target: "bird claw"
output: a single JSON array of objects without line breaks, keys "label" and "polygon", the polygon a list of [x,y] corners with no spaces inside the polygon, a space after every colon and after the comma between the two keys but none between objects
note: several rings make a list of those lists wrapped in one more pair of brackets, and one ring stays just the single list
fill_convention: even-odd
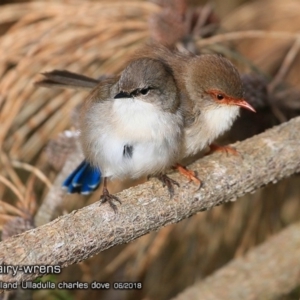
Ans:
[{"label": "bird claw", "polygon": [[233,147],[229,146],[221,146],[214,144],[209,145],[210,149],[208,153],[207,154],[207,155],[212,154],[212,153],[217,151],[224,152],[228,155],[231,154],[236,155],[234,156],[238,156],[240,155],[238,151]]},{"label": "bird claw", "polygon": [[176,181],[172,179],[165,174],[162,174],[157,176],[157,178],[162,182],[163,186],[163,187],[167,186],[169,193],[171,199],[174,195],[174,185],[180,187],[179,183]]},{"label": "bird claw", "polygon": [[193,181],[194,182],[198,185],[198,188],[195,190],[197,191],[203,186],[202,182],[197,176],[196,172],[188,169],[186,167],[179,164],[176,164],[176,166],[174,168],[178,170],[178,172],[184,176],[189,179],[189,182]]},{"label": "bird claw", "polygon": [[118,211],[117,206],[113,203],[113,199],[121,204],[122,204],[121,200],[117,197],[109,193],[108,189],[106,188],[104,188],[103,191],[103,193],[100,198],[101,201],[100,204],[101,205],[106,202],[108,202],[110,206],[114,211],[116,214]]}]

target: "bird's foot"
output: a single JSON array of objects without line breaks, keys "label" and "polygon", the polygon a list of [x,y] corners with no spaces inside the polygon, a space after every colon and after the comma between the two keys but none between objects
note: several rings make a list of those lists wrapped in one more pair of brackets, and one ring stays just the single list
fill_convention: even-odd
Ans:
[{"label": "bird's foot", "polygon": [[163,186],[163,187],[167,186],[169,193],[171,199],[174,195],[174,185],[180,187],[179,183],[176,181],[172,179],[165,174],[161,174],[156,177],[162,182]]},{"label": "bird's foot", "polygon": [[207,155],[212,154],[212,153],[217,151],[224,152],[228,155],[228,154],[232,154],[238,156],[239,156],[239,152],[234,148],[230,146],[221,146],[214,144],[212,144],[208,147],[210,147],[210,151],[207,154]]},{"label": "bird's foot", "polygon": [[174,167],[174,169],[177,169],[179,173],[183,175],[184,176],[190,180],[188,181],[192,181],[194,182],[199,186],[197,190],[199,190],[200,189],[202,185],[202,181],[198,178],[196,172],[188,169],[186,167],[179,164],[176,164]]},{"label": "bird's foot", "polygon": [[114,201],[118,201],[121,205],[122,203],[119,198],[109,193],[108,189],[105,186],[103,189],[103,193],[100,198],[100,205],[106,202],[108,202],[111,207],[114,211],[116,214],[117,212],[117,206],[112,202]]}]

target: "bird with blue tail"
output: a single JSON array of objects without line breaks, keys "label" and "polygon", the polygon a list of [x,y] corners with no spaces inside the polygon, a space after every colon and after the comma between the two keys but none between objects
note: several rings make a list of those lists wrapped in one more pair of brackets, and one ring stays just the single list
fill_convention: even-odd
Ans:
[{"label": "bird with blue tail", "polygon": [[67,177],[63,183],[63,188],[66,189],[69,194],[74,193],[78,193],[83,195],[87,195],[92,193],[97,189],[101,182],[101,172],[99,168],[93,167],[87,160],[83,160],[79,166]]},{"label": "bird with blue tail", "polygon": [[[177,182],[166,175],[166,171],[180,159],[184,120],[181,112],[178,91],[170,68],[161,60],[143,57],[130,61],[120,75],[102,80],[91,92],[82,105],[79,121],[80,139],[83,153],[87,159],[62,183],[70,194],[75,192],[83,194],[91,193],[100,183],[103,177],[102,193],[99,204],[108,203],[115,213],[117,212],[116,202],[122,203],[118,197],[110,193],[107,185],[108,181],[116,179],[135,179],[151,175],[157,176],[169,190],[170,196],[174,193],[174,185],[179,186]],[[82,84],[81,77],[79,77],[79,84]]]}]

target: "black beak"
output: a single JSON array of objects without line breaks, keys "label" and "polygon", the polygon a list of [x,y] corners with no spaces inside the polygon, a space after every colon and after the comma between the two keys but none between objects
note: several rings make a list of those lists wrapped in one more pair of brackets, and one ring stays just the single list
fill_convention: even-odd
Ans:
[{"label": "black beak", "polygon": [[132,95],[128,94],[130,93],[125,92],[121,92],[117,94],[114,98],[114,99],[127,98],[132,98]]}]

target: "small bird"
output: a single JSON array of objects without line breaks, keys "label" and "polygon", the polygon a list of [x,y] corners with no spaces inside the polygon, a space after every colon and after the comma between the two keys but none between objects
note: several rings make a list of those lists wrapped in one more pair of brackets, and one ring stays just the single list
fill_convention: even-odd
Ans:
[{"label": "small bird", "polygon": [[[168,66],[172,71],[180,97],[180,110],[184,119],[184,127],[181,157],[174,166],[185,176],[201,185],[201,181],[196,176],[194,172],[187,169],[179,163],[185,158],[196,154],[208,146],[213,150],[223,150],[222,148],[211,143],[230,128],[239,114],[239,107],[255,112],[255,109],[247,102],[243,99],[243,83],[237,70],[229,60],[219,55],[211,54],[199,55],[187,54],[176,51],[172,51],[162,46],[152,45],[148,45],[136,54],[135,58],[139,59],[143,57],[157,60]],[[83,89],[95,85],[95,79],[84,77],[80,82],[69,80],[76,76],[82,76],[66,71],[54,71],[49,73],[44,73],[47,79],[41,84],[50,86],[58,82],[61,87],[67,87]],[[223,148],[226,151],[235,153],[234,149],[227,146]]]},{"label": "small bird", "polygon": [[[188,157],[195,155],[209,146],[212,152],[218,150],[229,152],[237,154],[236,150],[228,146],[221,147],[214,144],[212,142],[225,132],[230,129],[239,114],[239,107],[255,112],[255,110],[243,97],[244,90],[241,78],[237,70],[229,60],[219,55],[208,54],[199,56],[195,55],[188,55],[177,52],[172,54],[168,49],[161,47],[156,47],[154,50],[150,49],[152,56],[168,64],[172,69],[177,86],[181,94],[181,108],[185,123],[184,126],[184,142],[182,152],[182,159]],[[177,170],[190,179],[197,183],[201,182],[193,171],[187,169],[181,165],[177,163]]]},{"label": "small bird", "polygon": [[68,192],[77,192],[88,193],[99,185],[102,176],[104,180],[103,194],[101,198],[101,203],[108,202],[116,212],[116,206],[112,200],[121,201],[115,196],[110,194],[107,188],[107,180],[115,178],[136,178],[146,175],[157,175],[168,187],[172,193],[172,184],[178,184],[165,175],[165,171],[177,162],[180,156],[183,127],[183,119],[181,114],[178,93],[171,70],[168,66],[157,60],[150,58],[142,58],[131,61],[119,76],[102,80],[93,90],[84,102],[81,112],[80,129],[80,140],[86,159],[64,182],[64,186],[68,188]]},{"label": "small bird", "polygon": [[195,154],[202,150],[207,146],[211,145],[214,140],[230,128],[239,114],[239,107],[241,107],[255,112],[255,109],[243,98],[244,90],[242,81],[238,71],[232,63],[224,57],[214,54],[208,54],[198,55],[182,53],[178,51],[171,51],[165,47],[149,45],[136,54],[137,57],[151,57],[159,60],[166,64],[172,69],[177,87],[179,89],[181,98],[181,110],[184,117],[184,142],[183,157],[187,157]]}]

